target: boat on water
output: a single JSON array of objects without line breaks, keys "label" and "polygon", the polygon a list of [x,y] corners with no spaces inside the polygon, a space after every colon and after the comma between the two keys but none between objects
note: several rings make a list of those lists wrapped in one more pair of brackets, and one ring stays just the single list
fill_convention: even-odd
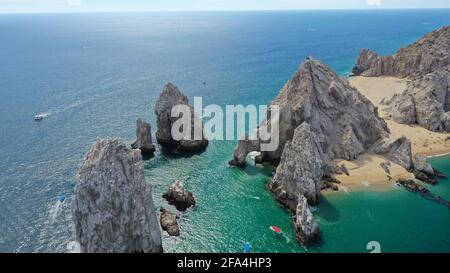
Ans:
[{"label": "boat on water", "polygon": [[65,201],[66,198],[64,194],[62,194],[57,197],[59,202],[61,202],[61,203]]},{"label": "boat on water", "polygon": [[46,114],[40,113],[36,115],[35,114],[34,121],[42,121],[44,119],[45,115]]},{"label": "boat on water", "polygon": [[283,233],[282,229],[276,226],[270,226],[270,228],[274,233],[278,235],[282,235]]}]

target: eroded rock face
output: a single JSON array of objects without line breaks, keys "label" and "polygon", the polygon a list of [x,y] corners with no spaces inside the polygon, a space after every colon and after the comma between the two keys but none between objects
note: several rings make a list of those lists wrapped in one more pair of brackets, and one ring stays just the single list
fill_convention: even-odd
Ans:
[{"label": "eroded rock face", "polygon": [[151,128],[150,124],[145,122],[143,119],[139,118],[136,122],[136,141],[130,146],[134,149],[140,149],[142,153],[143,154],[152,156],[155,152],[155,148],[152,142]]},{"label": "eroded rock face", "polygon": [[374,77],[379,76],[385,75],[389,75],[393,74],[394,61],[394,57],[390,56],[381,56],[374,52],[368,49],[363,49],[360,53],[359,57],[358,57],[356,66],[352,70],[353,75],[358,75]]},{"label": "eroded rock face", "polygon": [[180,231],[177,219],[179,218],[175,214],[170,212],[165,209],[161,208],[160,213],[161,211],[160,220],[161,226],[163,230],[167,232],[170,236],[178,236],[180,235]]},{"label": "eroded rock face", "polygon": [[434,31],[428,34],[417,42],[405,48],[400,49],[394,56],[390,56],[382,57],[371,51],[366,49],[362,50],[358,58],[357,63],[353,71],[355,75],[359,75],[371,77],[384,76],[392,76],[411,79],[406,90],[402,94],[398,94],[388,101],[383,102],[387,105],[386,111],[391,118],[398,123],[407,124],[417,124],[431,131],[443,131],[450,132],[450,31],[450,27],[447,26]]},{"label": "eroded rock face", "polygon": [[367,49],[362,50],[358,58],[357,63],[353,71],[354,75],[360,75],[369,77],[386,76],[393,76],[403,78],[421,76],[437,71],[441,70],[450,65],[450,27],[448,26],[434,31],[425,36],[417,42],[405,48],[400,49],[394,56],[381,56]]},{"label": "eroded rock face", "polygon": [[[174,147],[181,151],[203,151],[208,145],[208,141],[203,133],[203,122],[194,111],[193,107],[189,106],[189,102],[187,97],[183,95],[177,87],[171,83],[168,83],[160,95],[155,107],[155,113],[157,116],[157,129],[156,138],[159,143],[164,146]],[[173,124],[180,118],[171,116],[173,107],[179,105],[185,105],[190,109],[191,115],[191,132],[189,135],[186,130],[185,132],[184,138],[180,140],[174,140],[171,133]],[[199,136],[196,140],[195,132],[199,132]]]},{"label": "eroded rock face", "polygon": [[375,144],[371,150],[373,152],[384,156],[389,159],[393,162],[401,166],[407,170],[413,170],[414,167],[412,157],[412,151],[411,144],[410,140],[405,137],[402,137],[397,139],[390,139],[386,138],[382,140]]},{"label": "eroded rock face", "polygon": [[299,195],[305,196],[309,204],[314,205],[319,203],[321,187],[321,181],[325,174],[329,172],[329,165],[327,157],[323,152],[321,143],[319,141],[320,137],[314,132],[310,125],[305,122],[296,129],[292,141],[287,143],[273,179],[269,184],[269,188],[275,195],[278,201],[284,205],[292,211],[296,210]]},{"label": "eroded rock face", "polygon": [[427,162],[427,158],[424,156],[417,155],[414,159],[414,168],[415,170],[423,172],[430,175],[434,175],[435,173],[435,172],[432,166]]},{"label": "eroded rock face", "polygon": [[76,177],[75,196],[73,204],[73,217],[76,233],[76,239],[80,244],[80,251],[86,253],[127,253],[136,252],[153,253],[162,252],[161,235],[154,206],[150,187],[145,181],[143,163],[140,151],[127,148],[125,144],[116,139],[99,139],[92,147],[85,159]]},{"label": "eroded rock face", "polygon": [[313,215],[310,210],[308,206],[308,202],[304,196],[300,196],[298,199],[298,203],[296,207],[294,221],[294,228],[296,236],[299,242],[300,242],[304,245],[309,245],[312,241],[320,236],[320,230],[319,226],[315,220]]},{"label": "eroded rock face", "polygon": [[[271,108],[275,105],[280,106],[280,144],[275,151],[262,151],[262,158],[270,162],[279,162],[286,143],[292,139],[295,129],[305,121],[323,138],[322,143],[324,144],[323,151],[330,159],[338,158],[353,160],[379,140],[388,136],[388,128],[384,120],[379,117],[377,109],[372,103],[349,84],[347,80],[341,78],[331,69],[317,60],[309,58],[301,66],[290,81],[286,83],[278,96],[269,107],[268,117],[271,113]],[[233,161],[234,165],[245,165],[245,156],[250,152],[258,148],[260,143],[241,141],[236,149]],[[266,130],[268,122],[264,121],[259,130]]]},{"label": "eroded rock face", "polygon": [[409,82],[407,90],[400,94],[395,95],[392,99],[387,102],[386,112],[395,122],[406,124],[417,124],[431,131],[443,131],[450,132],[449,122],[448,118],[450,115],[450,69],[442,71],[438,71],[415,78]]},{"label": "eroded rock face", "polygon": [[196,205],[196,202],[193,196],[192,192],[188,191],[184,189],[181,181],[177,180],[176,180],[165,194],[163,194],[163,198],[167,200],[170,205],[174,205],[179,211],[185,211],[187,208],[192,207]]}]

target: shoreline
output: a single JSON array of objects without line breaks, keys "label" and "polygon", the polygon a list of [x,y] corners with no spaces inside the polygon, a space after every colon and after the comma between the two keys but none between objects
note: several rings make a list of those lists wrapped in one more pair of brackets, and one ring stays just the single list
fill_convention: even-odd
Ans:
[{"label": "shoreline", "polygon": [[[450,155],[450,134],[446,133],[433,132],[417,125],[413,125],[399,124],[387,118],[383,110],[384,106],[379,103],[383,100],[391,98],[394,94],[403,92],[406,88],[408,80],[392,77],[375,77],[371,78],[358,76],[349,78],[350,84],[354,87],[374,104],[379,110],[380,116],[384,118],[389,128],[391,138],[398,138],[404,136],[411,140],[413,157],[417,155],[425,156],[428,158],[434,158],[446,156]],[[335,175],[336,179],[342,183],[338,185],[339,191],[335,192],[327,191],[322,191],[323,194],[340,194],[349,191],[388,191],[395,190],[395,181],[399,178],[410,178],[415,176],[402,167],[394,163],[379,155],[364,153],[357,159],[353,161],[335,160],[333,164],[345,164],[351,176],[343,175]],[[388,173],[379,165],[384,162],[390,164],[390,173]]]}]

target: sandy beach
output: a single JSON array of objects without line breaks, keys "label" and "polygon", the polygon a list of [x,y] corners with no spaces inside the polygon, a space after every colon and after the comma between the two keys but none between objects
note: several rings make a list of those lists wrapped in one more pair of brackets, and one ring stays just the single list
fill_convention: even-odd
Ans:
[{"label": "sandy beach", "polygon": [[[353,77],[349,79],[350,84],[356,88],[372,102],[375,106],[379,107],[379,113],[386,121],[391,133],[390,138],[396,138],[405,136],[411,140],[413,155],[436,156],[450,153],[450,140],[447,139],[450,134],[432,132],[420,126],[400,124],[386,118],[383,107],[380,103],[384,98],[391,98],[395,93],[400,93],[406,89],[407,84],[407,80],[391,77],[379,77],[375,78],[357,77]],[[343,183],[339,187],[345,190],[349,189],[358,190],[389,190],[398,178],[409,178],[413,176],[402,167],[394,163],[390,162],[391,166],[389,175],[379,164],[390,161],[380,155],[364,154],[354,161],[335,160],[333,163],[338,164],[345,164],[349,172],[350,176],[345,175],[337,175],[336,178]]]}]

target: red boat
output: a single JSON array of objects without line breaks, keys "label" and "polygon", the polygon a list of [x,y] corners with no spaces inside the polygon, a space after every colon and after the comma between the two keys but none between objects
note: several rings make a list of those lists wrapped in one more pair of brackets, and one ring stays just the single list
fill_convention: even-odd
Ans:
[{"label": "red boat", "polygon": [[281,235],[283,233],[282,229],[276,226],[270,226],[270,229],[277,234]]}]

